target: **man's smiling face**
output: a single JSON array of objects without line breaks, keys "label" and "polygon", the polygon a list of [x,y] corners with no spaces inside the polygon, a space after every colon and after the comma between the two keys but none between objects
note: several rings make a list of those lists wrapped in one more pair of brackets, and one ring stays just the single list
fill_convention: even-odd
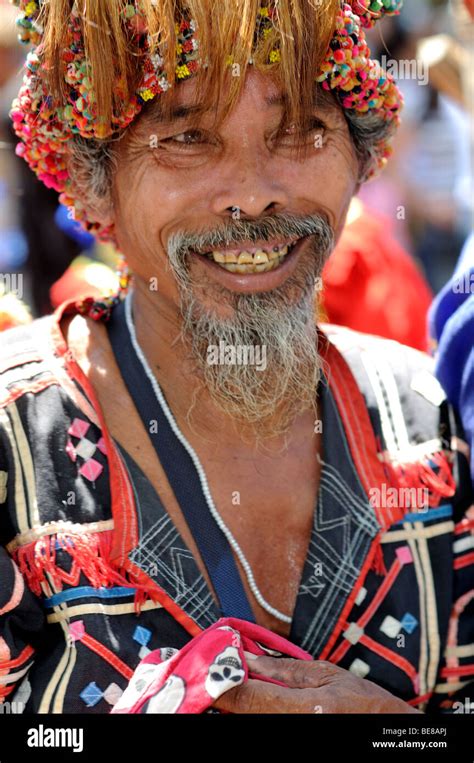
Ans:
[{"label": "man's smiling face", "polygon": [[[251,70],[233,109],[220,123],[212,113],[199,113],[196,127],[195,83],[192,78],[176,87],[171,118],[164,121],[158,103],[150,105],[120,143],[113,191],[116,237],[135,276],[144,284],[157,277],[159,285],[157,300],[174,305],[208,389],[230,414],[258,422],[268,417],[280,401],[300,399],[302,406],[314,397],[314,386],[319,377],[314,307],[314,284],[342,227],[350,200],[357,186],[357,161],[343,114],[328,95],[315,90],[316,99],[308,130],[283,125],[284,97],[273,78]],[[265,346],[269,364],[264,374],[248,368],[210,368],[206,361],[208,345],[221,343]]]},{"label": "man's smiling face", "polygon": [[[129,131],[119,149],[118,169],[115,179],[115,222],[119,243],[133,271],[145,279],[159,275],[163,290],[177,301],[178,295],[172,273],[166,275],[169,239],[179,232],[191,234],[237,229],[232,224],[240,219],[257,223],[263,219],[288,215],[304,220],[311,215],[324,215],[335,233],[339,232],[356,185],[357,165],[342,110],[320,94],[312,116],[314,122],[304,137],[305,152],[297,157],[295,132],[281,130],[282,104],[278,85],[268,76],[251,71],[247,76],[240,100],[219,129],[213,127],[214,114],[203,114],[196,129],[189,131],[190,117],[196,111],[194,78],[184,82],[176,88],[173,119],[165,122],[159,119],[159,102],[154,103]],[[194,282],[226,289],[235,293],[254,293],[278,289],[298,268],[298,263],[310,256],[308,242],[300,239],[294,253],[286,249],[299,235],[271,235],[270,230],[265,239],[245,241],[239,231],[241,243],[209,248],[217,252],[213,258],[189,254],[188,266]],[[243,251],[251,254],[253,258],[239,256]],[[258,255],[267,250],[267,258]]]}]

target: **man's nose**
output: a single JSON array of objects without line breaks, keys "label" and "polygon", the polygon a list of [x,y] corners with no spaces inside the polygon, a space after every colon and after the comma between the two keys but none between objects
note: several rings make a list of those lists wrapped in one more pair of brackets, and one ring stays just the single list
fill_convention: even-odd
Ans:
[{"label": "man's nose", "polygon": [[276,169],[270,156],[265,156],[260,152],[251,150],[247,148],[222,163],[217,174],[217,181],[211,190],[210,197],[212,212],[217,215],[231,215],[235,217],[258,217],[264,214],[276,213],[288,207],[289,201],[289,196]]}]

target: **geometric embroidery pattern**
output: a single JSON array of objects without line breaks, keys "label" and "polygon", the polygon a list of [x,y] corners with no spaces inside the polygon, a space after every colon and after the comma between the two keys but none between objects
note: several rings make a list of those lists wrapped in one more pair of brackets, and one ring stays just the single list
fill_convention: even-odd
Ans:
[{"label": "geometric embroidery pattern", "polygon": [[86,705],[88,707],[93,707],[100,702],[103,696],[103,691],[97,686],[96,682],[91,682],[86,685],[79,695]]},{"label": "geometric embroidery pattern", "polygon": [[[313,527],[293,617],[290,639],[317,658],[332,632],[347,598],[352,591],[373,540],[380,529],[374,511],[362,486],[350,455],[346,435],[331,391],[327,383],[321,383],[322,416],[325,441],[325,456],[322,464],[318,497],[315,509]],[[352,630],[345,631],[344,638],[358,640],[362,634],[354,623]],[[362,603],[367,591],[363,590],[359,593],[358,606]]]},{"label": "geometric embroidery pattern", "polygon": [[400,624],[403,630],[404,630],[409,634],[413,633],[418,626],[418,622],[416,618],[412,615],[410,613],[406,613],[403,617]]},{"label": "geometric embroidery pattern", "polygon": [[349,667],[349,670],[356,675],[363,678],[370,672],[370,666],[364,661],[359,658],[355,658]]},{"label": "geometric embroidery pattern", "polygon": [[94,456],[98,451],[106,456],[106,446],[105,441],[97,427],[88,422],[75,417],[68,430],[69,438],[67,442],[65,450],[72,462],[79,465],[78,472],[89,481],[93,482],[102,474],[104,467]]},{"label": "geometric embroidery pattern", "polygon": [[401,624],[399,621],[390,615],[387,615],[380,626],[380,630],[389,638],[396,638],[400,632]]},{"label": "geometric embroidery pattern", "polygon": [[152,634],[150,630],[141,626],[137,626],[134,631],[133,638],[136,641],[142,646],[147,646],[150,640]]},{"label": "geometric embroidery pattern", "polygon": [[[140,536],[138,546],[130,552],[129,559],[139,567],[163,589],[203,630],[216,622],[220,615],[212,596],[191,552],[186,546],[170,517],[164,508],[159,497],[151,484],[128,453],[118,445],[128,469],[134,489],[134,495],[140,530]],[[147,634],[137,628],[133,636],[134,640],[141,644],[141,655],[146,656],[148,647]]]},{"label": "geometric embroidery pattern", "polygon": [[87,707],[93,707],[99,703],[103,698],[109,704],[113,706],[120,698],[123,692],[123,690],[115,683],[111,683],[103,692],[95,681],[90,683],[86,685],[79,695]]}]

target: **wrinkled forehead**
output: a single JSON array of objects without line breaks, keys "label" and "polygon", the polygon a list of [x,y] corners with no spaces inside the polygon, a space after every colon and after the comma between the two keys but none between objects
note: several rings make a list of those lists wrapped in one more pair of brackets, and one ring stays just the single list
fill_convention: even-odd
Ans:
[{"label": "wrinkled forehead", "polygon": [[[144,106],[142,113],[142,121],[167,123],[187,121],[198,123],[204,116],[211,117],[219,124],[221,114],[225,106],[228,93],[225,84],[217,99],[209,103],[203,98],[200,89],[199,75],[195,75],[170,89],[165,98],[155,99]],[[285,112],[289,103],[289,94],[282,86],[277,76],[250,68],[247,72],[238,98],[233,107],[235,109],[243,97],[250,96],[254,105],[260,112],[270,110]],[[312,107],[320,112],[340,112],[342,117],[342,110],[333,93],[322,88],[320,84],[315,81],[313,89]],[[295,82],[295,90],[299,86]]]}]

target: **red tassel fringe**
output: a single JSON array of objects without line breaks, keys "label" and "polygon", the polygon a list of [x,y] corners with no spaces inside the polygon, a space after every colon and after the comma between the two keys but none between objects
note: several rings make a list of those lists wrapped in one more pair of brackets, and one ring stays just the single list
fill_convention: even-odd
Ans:
[{"label": "red tassel fringe", "polygon": [[[410,463],[397,463],[385,458],[383,463],[388,478],[392,487],[421,490],[428,495],[428,506],[433,508],[439,506],[441,499],[453,496],[456,489],[455,481],[452,472],[452,467],[445,453],[441,451],[425,457],[422,460]],[[424,507],[422,505],[411,507],[415,509]],[[433,467],[429,462],[434,463],[437,471]]]},{"label": "red tassel fringe", "polygon": [[[396,463],[389,459],[388,454],[384,453],[383,463],[389,486],[398,490],[403,489],[415,489],[415,496],[419,495],[417,490],[422,489],[422,495],[428,497],[428,506],[433,508],[438,506],[442,498],[454,496],[456,487],[452,471],[452,467],[445,453],[440,451],[413,463]],[[370,568],[378,575],[387,575],[381,544],[378,544]],[[426,508],[426,504],[417,505],[413,504],[408,511]]]},{"label": "red tassel fringe", "polygon": [[[158,593],[153,589],[153,585],[145,575],[138,577],[124,569],[113,566],[110,560],[113,537],[113,530],[96,533],[58,533],[41,537],[40,539],[17,549],[14,555],[15,560],[30,589],[39,596],[43,593],[42,583],[51,583],[56,591],[62,591],[64,584],[77,587],[82,573],[94,588],[118,586],[136,588],[134,604],[137,614],[147,598],[158,602]],[[56,552],[58,546],[72,558],[72,564],[69,573],[57,563]]]}]

